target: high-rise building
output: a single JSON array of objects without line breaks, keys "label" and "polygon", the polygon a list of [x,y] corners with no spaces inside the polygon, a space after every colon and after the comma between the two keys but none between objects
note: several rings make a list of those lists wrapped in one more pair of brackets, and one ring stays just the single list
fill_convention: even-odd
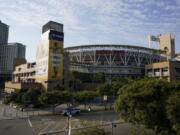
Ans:
[{"label": "high-rise building", "polygon": [[0,86],[1,88],[4,82],[4,81],[11,80],[12,76],[12,72],[13,72],[15,66],[26,62],[25,55],[25,51],[26,49],[24,45],[20,43],[8,43],[9,26],[8,25],[3,23],[0,20]]},{"label": "high-rise building", "polygon": [[24,45],[19,43],[9,43],[11,44],[4,45],[0,45],[0,83],[5,82],[3,81],[11,80],[11,76],[15,66],[19,64],[24,63],[26,62],[25,57],[25,51],[26,49]]},{"label": "high-rise building", "polygon": [[4,45],[8,43],[8,39],[9,27],[8,25],[3,23],[0,21],[0,45]]},{"label": "high-rise building", "polygon": [[38,46],[36,58],[36,81],[43,84],[44,88],[46,89],[50,89],[54,87],[58,83],[62,81],[63,71],[63,47],[64,37],[63,28],[63,24],[62,24],[55,22],[51,21],[49,22],[43,26],[41,40]]}]

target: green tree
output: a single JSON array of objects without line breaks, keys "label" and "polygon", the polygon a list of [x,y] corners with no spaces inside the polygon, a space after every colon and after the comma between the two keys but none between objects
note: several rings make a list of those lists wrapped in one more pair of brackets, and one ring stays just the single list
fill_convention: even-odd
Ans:
[{"label": "green tree", "polygon": [[38,106],[40,103],[38,99],[41,94],[41,91],[37,89],[29,89],[28,91],[23,93],[21,99],[21,104],[24,106],[28,106],[26,105],[33,104],[34,106]]},{"label": "green tree", "polygon": [[180,91],[176,91],[178,92],[174,92],[169,98],[167,102],[167,107],[166,105],[168,119],[170,120],[172,127],[172,129],[176,131],[177,133],[177,135],[180,135]]},{"label": "green tree", "polygon": [[105,81],[105,74],[103,73],[99,73],[95,74],[94,80],[96,81],[94,82],[100,83],[104,83]]},{"label": "green tree", "polygon": [[86,107],[87,103],[94,99],[94,98],[98,96],[97,92],[91,91],[79,91],[81,92],[76,92],[74,95],[74,99],[79,103],[85,104],[84,105],[86,109]]},{"label": "green tree", "polygon": [[13,103],[17,104],[21,104],[22,102],[21,101],[23,94],[23,92],[14,92],[9,95],[7,96],[6,97],[4,101],[5,104],[8,104],[12,102]]},{"label": "green tree", "polygon": [[106,83],[105,84],[99,85],[97,88],[97,90],[100,96],[109,95],[107,96],[112,96],[113,94],[112,90],[112,86],[110,84]]},{"label": "green tree", "polygon": [[52,108],[53,112],[55,112],[55,107],[60,104],[61,104],[60,95],[59,97],[59,92],[55,91],[50,91],[52,92],[46,92],[41,94],[39,98],[40,103],[41,103],[45,105],[50,105]]},{"label": "green tree", "polygon": [[66,90],[64,86],[59,84],[55,86],[54,89],[54,90],[61,91],[65,91]]},{"label": "green tree", "polygon": [[17,98],[18,94],[17,92],[14,92],[9,95],[5,97],[4,102],[6,104],[8,104],[12,102],[17,102]]},{"label": "green tree", "polygon": [[150,130],[147,129],[142,126],[133,126],[133,128],[131,130],[129,135],[156,135],[156,133],[154,131]]},{"label": "green tree", "polygon": [[90,129],[82,130],[81,131],[74,134],[72,135],[110,135],[110,132],[106,132],[104,129],[96,128],[88,128]]},{"label": "green tree", "polygon": [[172,130],[171,121],[167,118],[166,109],[167,100],[171,94],[171,93],[175,91],[179,88],[179,84],[175,85],[164,80],[147,79],[143,79],[143,80],[134,81],[129,86],[129,84],[122,87],[119,92],[119,96],[115,103],[115,109],[120,112],[122,117],[127,121],[132,123],[145,125],[147,128],[151,128],[152,129],[158,134],[158,133],[167,134],[172,134]]},{"label": "green tree", "polygon": [[[104,84],[100,85],[97,87],[97,90],[102,99],[104,105],[105,111],[107,108],[107,103],[110,97],[111,99],[114,94],[112,90],[112,85],[111,85],[107,83]],[[107,98],[107,100],[104,99],[105,95]],[[111,110],[111,106],[112,106],[111,104],[110,108]]]},{"label": "green tree", "polygon": [[112,85],[112,92],[114,96],[117,96],[119,89],[130,82],[131,81],[125,78],[113,78]]},{"label": "green tree", "polygon": [[71,98],[72,97],[70,93],[66,91],[60,92],[62,91],[48,91],[50,92],[45,92],[40,95],[39,99],[40,103],[45,104],[43,105],[48,105],[52,106],[53,112],[55,111],[55,107],[58,105],[65,103],[70,102]]}]

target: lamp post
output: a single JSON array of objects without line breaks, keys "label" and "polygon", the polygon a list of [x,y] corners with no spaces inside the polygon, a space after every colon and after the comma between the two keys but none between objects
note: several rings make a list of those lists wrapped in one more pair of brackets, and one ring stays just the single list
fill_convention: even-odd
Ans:
[{"label": "lamp post", "polygon": [[112,122],[111,129],[112,127],[112,135],[115,134],[113,132],[113,128],[117,126],[116,124]]}]

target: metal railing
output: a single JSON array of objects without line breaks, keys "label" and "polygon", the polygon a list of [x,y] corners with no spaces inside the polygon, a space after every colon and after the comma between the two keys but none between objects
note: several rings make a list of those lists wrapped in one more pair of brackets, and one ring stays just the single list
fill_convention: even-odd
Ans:
[{"label": "metal railing", "polygon": [[117,128],[123,125],[124,124],[126,123],[122,122],[111,122],[107,123],[98,125],[90,126],[82,127],[78,128],[74,128],[70,129],[71,131],[70,133],[72,134],[68,134],[69,132],[67,128],[66,130],[52,131],[40,133],[37,135],[73,135],[73,134],[78,132],[82,132],[89,129],[96,128],[103,129],[107,132],[111,133],[111,135],[124,135],[122,134],[118,134],[120,133]]}]

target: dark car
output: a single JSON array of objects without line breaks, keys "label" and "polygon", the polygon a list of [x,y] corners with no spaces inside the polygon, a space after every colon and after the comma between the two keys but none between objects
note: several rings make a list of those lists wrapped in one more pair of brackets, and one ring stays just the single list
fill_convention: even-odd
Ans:
[{"label": "dark car", "polygon": [[80,112],[80,109],[72,108],[66,108],[68,109],[64,109],[62,112],[63,115],[66,116],[71,115],[71,116],[80,114],[81,110]]}]

